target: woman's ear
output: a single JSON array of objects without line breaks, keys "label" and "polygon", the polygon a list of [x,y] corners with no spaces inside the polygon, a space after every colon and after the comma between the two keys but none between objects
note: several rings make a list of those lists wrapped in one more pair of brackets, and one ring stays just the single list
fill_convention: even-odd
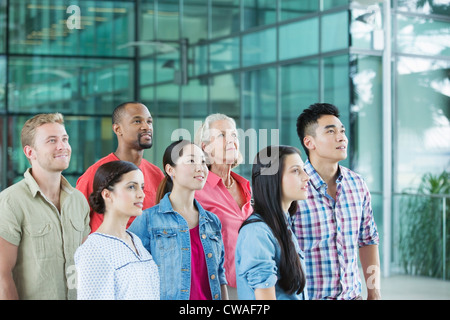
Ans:
[{"label": "woman's ear", "polygon": [[107,201],[112,202],[111,191],[106,188],[102,190],[101,195],[105,202],[105,205]]},{"label": "woman's ear", "polygon": [[166,164],[164,169],[168,176],[172,178],[170,179],[173,179],[174,173],[174,169],[170,164]]}]

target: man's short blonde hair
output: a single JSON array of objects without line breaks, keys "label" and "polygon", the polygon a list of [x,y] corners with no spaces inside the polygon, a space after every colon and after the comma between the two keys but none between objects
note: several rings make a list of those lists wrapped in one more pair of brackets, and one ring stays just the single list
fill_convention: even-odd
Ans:
[{"label": "man's short blonde hair", "polygon": [[47,114],[40,114],[36,115],[32,118],[26,121],[22,129],[21,134],[21,139],[22,147],[29,146],[34,147],[35,137],[36,133],[36,129],[40,126],[49,123],[58,123],[64,126],[64,121],[62,113],[49,113]]}]

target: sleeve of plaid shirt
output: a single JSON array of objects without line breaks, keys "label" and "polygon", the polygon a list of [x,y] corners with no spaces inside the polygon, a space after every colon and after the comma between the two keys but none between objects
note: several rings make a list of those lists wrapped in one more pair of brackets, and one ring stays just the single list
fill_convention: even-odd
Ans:
[{"label": "sleeve of plaid shirt", "polygon": [[374,220],[373,212],[371,202],[371,196],[368,188],[364,181],[362,181],[364,192],[364,200],[362,210],[363,210],[361,222],[359,235],[358,244],[360,248],[364,246],[371,245],[379,245],[379,237],[375,221]]}]

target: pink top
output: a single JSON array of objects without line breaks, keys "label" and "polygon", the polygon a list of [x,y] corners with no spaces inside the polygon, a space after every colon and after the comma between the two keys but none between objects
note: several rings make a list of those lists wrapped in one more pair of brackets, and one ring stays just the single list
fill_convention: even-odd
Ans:
[{"label": "pink top", "polygon": [[212,300],[212,297],[208,278],[208,274],[204,251],[200,238],[199,233],[199,227],[198,225],[190,230],[191,250],[191,281],[190,300]]},{"label": "pink top", "polygon": [[251,204],[251,191],[249,181],[236,173],[231,172],[231,176],[240,186],[244,193],[245,199],[245,204],[240,208],[223,183],[221,177],[210,171],[208,174],[207,181],[203,189],[196,191],[195,198],[205,210],[209,211],[217,215],[222,224],[222,234],[225,250],[225,261],[224,265],[226,272],[226,278],[229,286],[236,287],[235,254],[235,249],[237,241],[239,229],[244,221],[248,218],[253,211]]}]

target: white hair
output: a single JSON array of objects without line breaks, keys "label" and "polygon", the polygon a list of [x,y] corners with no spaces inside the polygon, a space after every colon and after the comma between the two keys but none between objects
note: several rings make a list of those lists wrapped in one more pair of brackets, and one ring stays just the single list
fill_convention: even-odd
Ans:
[{"label": "white hair", "polygon": [[219,113],[215,113],[210,115],[206,117],[203,124],[197,131],[194,138],[194,142],[199,146],[201,147],[202,142],[209,143],[210,141],[210,130],[211,124],[215,122],[215,121],[226,120],[230,121],[230,122],[236,129],[236,123],[234,119],[224,114]]},{"label": "white hair", "polygon": [[[224,114],[219,113],[215,113],[210,115],[206,117],[203,124],[197,131],[194,138],[194,143],[197,144],[203,151],[202,143],[206,144],[210,144],[210,130],[211,124],[217,121],[224,120],[228,120],[236,129],[236,123],[234,119]],[[231,167],[234,168],[243,162],[243,157],[240,151],[238,149],[238,157],[236,161]]]}]

